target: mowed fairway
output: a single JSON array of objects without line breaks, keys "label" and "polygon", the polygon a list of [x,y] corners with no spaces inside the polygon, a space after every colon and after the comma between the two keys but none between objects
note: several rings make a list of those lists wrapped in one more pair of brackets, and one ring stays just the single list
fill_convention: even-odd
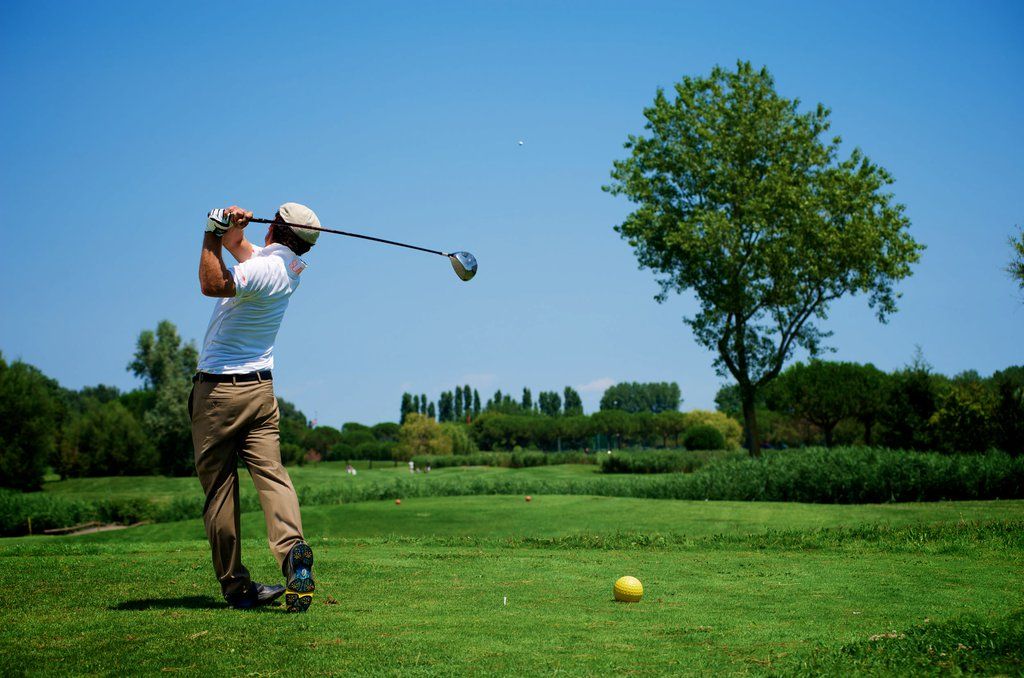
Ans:
[{"label": "mowed fairway", "polygon": [[[192,520],[68,538],[20,538],[0,542],[0,584],[15,595],[4,596],[1,673],[152,673],[282,675],[293,673],[446,674],[483,673],[528,674],[757,674],[794,672],[815,653],[916,626],[974,615],[997,624],[1024,607],[1024,555],[1014,531],[1024,516],[1024,501],[855,506],[697,502],[541,495],[528,504],[519,496],[430,498],[305,508],[305,529],[317,555],[318,600],[307,616],[286,615],[280,607],[250,612],[229,611],[219,599],[200,522]],[[246,561],[257,580],[277,581],[276,567],[262,538],[262,515],[244,515]],[[647,591],[641,604],[613,603],[612,581],[625,573],[640,577]]]}]

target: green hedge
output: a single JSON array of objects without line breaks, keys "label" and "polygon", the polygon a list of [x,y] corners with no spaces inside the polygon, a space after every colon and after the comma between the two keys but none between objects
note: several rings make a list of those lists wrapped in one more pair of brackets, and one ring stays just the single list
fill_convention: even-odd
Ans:
[{"label": "green hedge", "polygon": [[594,464],[598,462],[595,454],[588,455],[582,452],[555,452],[524,451],[520,452],[482,452],[465,455],[419,455],[412,458],[418,469],[429,465],[432,469],[452,467],[479,466],[518,468],[566,464]]},{"label": "green hedge", "polygon": [[688,473],[695,471],[713,461],[745,458],[746,452],[742,450],[731,451],[721,450],[675,450],[669,451],[634,452],[615,452],[609,455],[601,455],[600,463],[602,473],[623,473],[642,474],[683,472]]},{"label": "green hedge", "polygon": [[[862,448],[812,448],[768,453],[760,459],[716,459],[694,472],[643,476],[584,475],[577,479],[546,479],[517,474],[468,477],[434,476],[364,483],[341,483],[332,487],[298,489],[302,505],[332,504],[405,497],[511,494],[570,494],[696,500],[783,501],[818,503],[863,503],[1024,498],[1024,457],[1013,457],[1001,452],[953,455]],[[139,520],[169,521],[201,516],[202,498],[180,499],[168,504],[153,504],[138,500],[111,501],[92,504],[45,494],[2,491],[0,495],[0,534],[7,536],[27,533],[27,517],[32,517],[34,532],[92,520],[131,522]],[[243,500],[243,511],[259,510],[255,496]]]}]

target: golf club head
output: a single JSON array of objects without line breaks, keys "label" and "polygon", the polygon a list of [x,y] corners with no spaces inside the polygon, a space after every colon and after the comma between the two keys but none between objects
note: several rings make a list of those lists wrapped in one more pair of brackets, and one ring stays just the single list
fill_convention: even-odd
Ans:
[{"label": "golf club head", "polygon": [[459,278],[464,281],[469,281],[475,276],[478,267],[477,261],[473,255],[467,252],[456,252],[448,255],[454,269]]}]

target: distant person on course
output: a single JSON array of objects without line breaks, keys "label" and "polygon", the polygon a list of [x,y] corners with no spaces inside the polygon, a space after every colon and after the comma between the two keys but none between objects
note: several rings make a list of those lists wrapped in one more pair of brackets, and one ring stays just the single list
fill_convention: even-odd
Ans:
[{"label": "distant person on course", "polygon": [[[298,287],[306,262],[299,258],[315,244],[319,231],[288,226],[284,223],[319,227],[318,217],[307,207],[293,202],[282,205],[265,235],[264,248],[251,244],[243,235],[253,213],[234,206],[209,212],[199,268],[201,292],[217,299],[204,341],[188,404],[191,421],[197,473],[205,493],[204,523],[212,551],[213,566],[225,599],[235,608],[246,609],[269,603],[284,594],[288,611],[305,612],[311,603],[314,589],[312,551],[303,538],[298,499],[280,456],[278,407],[273,388],[273,345],[291,295]],[[280,566],[288,587],[253,582],[241,559],[240,515],[237,458],[243,460],[256,487],[265,517],[269,545]],[[222,259],[222,245],[239,263],[229,269]]]}]

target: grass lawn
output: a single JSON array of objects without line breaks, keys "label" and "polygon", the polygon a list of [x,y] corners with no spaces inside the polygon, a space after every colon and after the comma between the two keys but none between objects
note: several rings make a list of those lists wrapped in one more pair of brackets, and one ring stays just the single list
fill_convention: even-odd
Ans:
[{"label": "grass lawn", "polygon": [[[274,675],[292,673],[422,675],[479,673],[603,675],[614,673],[709,675],[953,673],[966,670],[1017,675],[1024,671],[1024,535],[1024,501],[845,506],[542,496],[527,504],[520,496],[426,498],[305,508],[304,525],[317,556],[318,599],[309,615],[287,615],[279,607],[244,613],[227,610],[219,599],[200,522],[193,520],[69,538],[37,537],[0,540],[0,584],[11,594],[1,600],[0,673],[154,673]],[[279,579],[262,534],[262,516],[244,515],[246,562],[258,580]],[[616,604],[610,595],[613,580],[624,573],[640,577],[647,591],[640,604]]]}]

